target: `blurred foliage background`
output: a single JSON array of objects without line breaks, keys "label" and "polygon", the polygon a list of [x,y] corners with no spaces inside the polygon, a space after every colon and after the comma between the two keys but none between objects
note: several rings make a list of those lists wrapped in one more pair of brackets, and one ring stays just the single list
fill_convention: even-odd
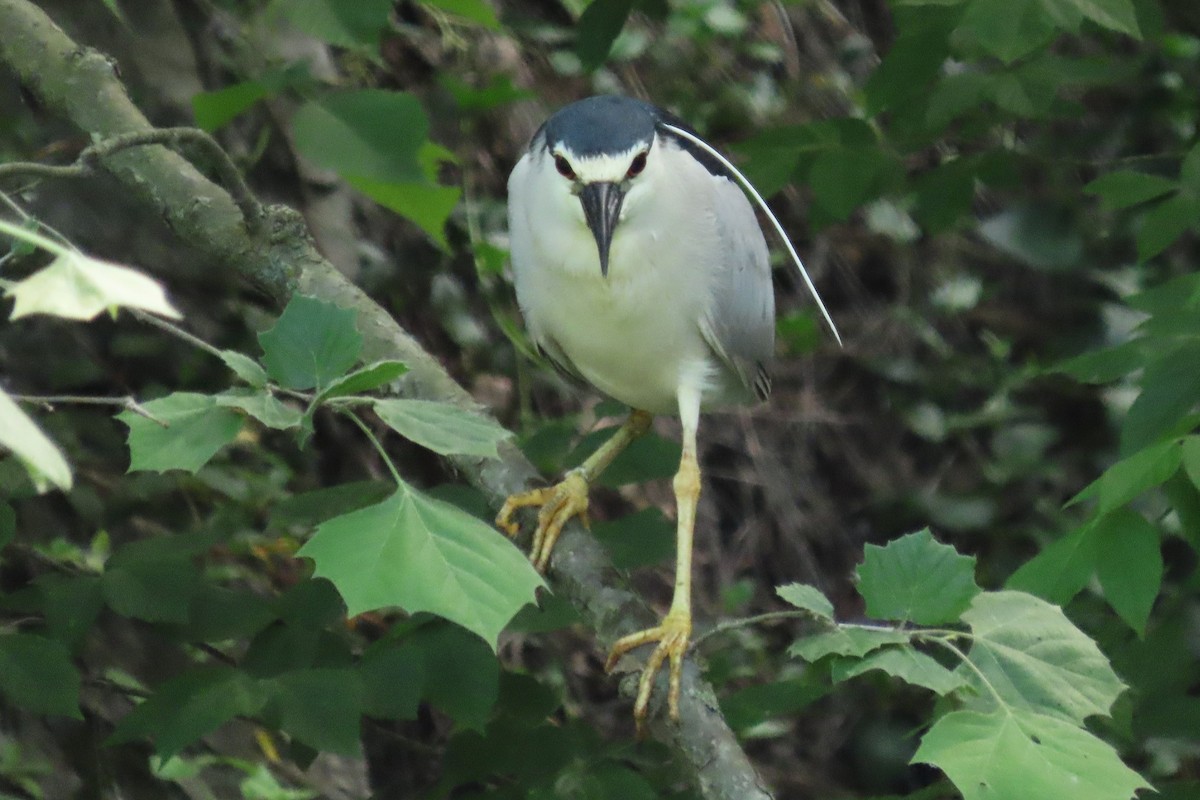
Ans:
[{"label": "blurred foliage background", "polygon": [[[840,349],[823,334],[802,286],[781,259],[776,274],[779,356],[770,404],[704,418],[700,433],[706,479],[697,531],[694,605],[701,625],[782,609],[773,587],[798,580],[823,589],[843,620],[864,615],[851,578],[865,547],[924,526],[976,560],[980,585],[1023,589],[1056,603],[1099,644],[1130,689],[1097,732],[1171,800],[1200,796],[1200,639],[1198,635],[1200,284],[1194,268],[1200,207],[1200,16],[1191,0],[714,0],[412,1],[47,0],[37,3],[75,39],[111,55],[136,102],[156,125],[198,125],[214,133],[262,199],[298,208],[323,254],[396,316],[517,438],[548,476],[578,462],[622,410],[528,360],[506,267],[505,178],[538,124],[556,107],[588,94],[622,91],[667,107],[734,156],[773,204],[848,341]],[[639,743],[591,635],[552,597],[541,614],[518,614],[497,654],[453,624],[374,613],[347,620],[337,595],[293,554],[323,519],[376,500],[385,469],[367,442],[341,416],[317,414],[311,444],[254,424],[196,474],[127,472],[126,428],[106,409],[67,402],[30,406],[77,471],[71,492],[38,495],[15,459],[0,460],[0,624],[66,647],[75,674],[40,686],[37,657],[0,653],[0,797],[695,797],[656,743]],[[908,762],[934,708],[929,695],[875,674],[842,685],[785,654],[802,625],[788,619],[734,629],[699,648],[726,717],[778,798],[955,797],[941,773]],[[164,281],[192,333],[217,346],[258,354],[255,337],[274,317],[256,290],[210,268],[109,177],[3,186],[18,207],[92,254],[140,267]],[[156,397],[175,390],[214,391],[230,381],[219,362],[123,315],[80,326],[42,317],[0,324],[0,379],[12,395]],[[593,494],[594,531],[652,604],[669,601],[676,422],[663,418]],[[5,72],[0,79],[0,160],[66,162],[88,144]],[[428,452],[392,435],[384,441],[410,481],[485,516],[488,510]],[[231,672],[278,680],[278,692],[255,713],[228,702]],[[335,670],[358,668],[364,688],[347,693]],[[182,533],[191,545],[147,550]],[[14,258],[3,277],[29,272]]]}]

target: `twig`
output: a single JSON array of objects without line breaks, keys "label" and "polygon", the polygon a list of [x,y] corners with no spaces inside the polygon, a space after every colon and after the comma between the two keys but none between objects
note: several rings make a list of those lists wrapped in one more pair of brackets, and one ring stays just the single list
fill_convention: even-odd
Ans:
[{"label": "twig", "polygon": [[139,403],[133,396],[113,397],[66,395],[24,395],[16,394],[11,396],[14,401],[40,405],[48,410],[53,410],[53,406],[57,404],[90,405],[100,405],[120,407],[152,421],[165,428],[170,428],[169,423],[156,416]]},{"label": "twig", "polygon": [[804,610],[785,610],[765,613],[748,617],[726,621],[716,625],[701,635],[694,637],[689,646],[689,650],[694,650],[705,641],[710,638],[735,629],[783,619],[816,619],[812,613]]},{"label": "twig", "polygon": [[84,149],[71,165],[51,165],[32,162],[17,162],[0,165],[0,181],[19,176],[27,176],[50,179],[77,178],[93,174],[106,158],[125,149],[150,145],[164,145],[180,151],[187,145],[195,145],[210,158],[220,182],[229,192],[242,214],[248,228],[254,232],[262,222],[263,209],[233,161],[216,140],[204,130],[187,127],[176,127],[129,132],[108,137]]}]

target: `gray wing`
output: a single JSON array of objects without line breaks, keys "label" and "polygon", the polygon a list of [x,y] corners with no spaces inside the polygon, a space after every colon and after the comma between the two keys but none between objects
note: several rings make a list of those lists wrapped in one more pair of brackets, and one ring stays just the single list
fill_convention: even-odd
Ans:
[{"label": "gray wing", "polygon": [[709,312],[701,322],[701,330],[710,347],[735,374],[742,385],[764,400],[770,392],[769,365],[774,351],[774,296],[767,245],[752,207],[739,187],[731,180],[714,177],[713,208],[721,251],[719,261],[720,267],[711,278],[713,301]]}]

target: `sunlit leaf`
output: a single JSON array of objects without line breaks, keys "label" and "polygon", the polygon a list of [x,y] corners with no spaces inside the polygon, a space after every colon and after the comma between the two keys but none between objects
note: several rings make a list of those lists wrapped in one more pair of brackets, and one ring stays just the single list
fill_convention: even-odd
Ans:
[{"label": "sunlit leaf", "polygon": [[928,655],[909,646],[883,648],[868,654],[859,660],[846,660],[835,662],[832,669],[832,676],[835,681],[844,681],[872,670],[878,670],[917,686],[923,687],[944,696],[966,685],[966,680]]},{"label": "sunlit leaf", "polygon": [[980,593],[962,618],[971,626],[972,644],[968,655],[975,669],[960,668],[958,672],[977,688],[977,701],[987,706],[995,703],[1057,717],[1080,725],[1090,715],[1106,714],[1125,687],[1095,643],[1067,619],[1060,608],[1023,592],[1003,591]]},{"label": "sunlit leaf", "polygon": [[1129,800],[1138,789],[1150,787],[1139,775],[1125,766],[1113,748],[1087,731],[1056,718],[1022,709],[1000,709],[987,713],[956,711],[941,717],[925,735],[912,761],[936,765],[953,781],[966,800],[1033,800]]},{"label": "sunlit leaf", "polygon": [[244,391],[231,390],[215,396],[216,403],[222,407],[238,409],[253,417],[267,427],[279,430],[289,429],[299,426],[304,416],[302,411],[286,404],[269,392],[248,389]]},{"label": "sunlit leaf", "polygon": [[391,383],[409,370],[402,361],[384,360],[363,367],[334,380],[322,391],[316,400],[318,402],[334,398],[358,394],[371,391]]},{"label": "sunlit leaf", "polygon": [[381,419],[396,432],[416,443],[442,454],[460,454],[491,458],[498,457],[497,444],[512,434],[490,419],[458,408],[448,403],[404,398],[389,398],[374,401],[373,407]]},{"label": "sunlit leaf", "polygon": [[0,387],[0,447],[9,450],[21,461],[38,491],[45,491],[52,485],[65,490],[71,489],[73,482],[71,469],[59,448],[13,400],[4,390]]},{"label": "sunlit leaf", "polygon": [[74,252],[68,252],[58,256],[51,264],[8,287],[5,294],[16,301],[10,317],[15,319],[34,314],[46,314],[76,320],[89,320],[104,312],[124,307],[135,308],[173,318],[181,318],[180,314],[167,298],[163,285],[139,271]]},{"label": "sunlit leaf", "polygon": [[891,628],[859,627],[840,626],[835,629],[799,639],[789,647],[788,654],[802,658],[807,661],[814,662],[828,655],[861,657],[886,645],[906,643],[910,640],[909,634]]},{"label": "sunlit leaf", "polygon": [[506,537],[476,518],[447,503],[436,501],[406,486],[381,503],[337,517],[322,524],[297,555],[314,559],[317,575],[331,580],[346,602],[350,615],[397,605],[411,612],[428,611],[443,616],[478,634],[494,648],[500,631],[521,606],[533,601],[535,588],[545,585],[524,556]]},{"label": "sunlit leaf", "polygon": [[791,583],[776,587],[776,592],[778,596],[793,606],[809,612],[820,618],[832,620],[834,611],[833,605],[823,593],[815,587],[809,585],[797,583]]}]

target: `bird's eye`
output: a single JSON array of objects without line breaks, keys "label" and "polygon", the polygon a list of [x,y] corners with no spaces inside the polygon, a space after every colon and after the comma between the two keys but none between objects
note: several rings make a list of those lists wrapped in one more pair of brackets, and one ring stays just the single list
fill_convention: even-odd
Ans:
[{"label": "bird's eye", "polygon": [[556,155],[554,160],[557,171],[563,176],[571,180],[576,180],[576,175],[566,158],[561,155]]},{"label": "bird's eye", "polygon": [[631,178],[635,177],[643,171],[647,162],[647,152],[641,152],[633,159],[627,171],[626,177]]}]

